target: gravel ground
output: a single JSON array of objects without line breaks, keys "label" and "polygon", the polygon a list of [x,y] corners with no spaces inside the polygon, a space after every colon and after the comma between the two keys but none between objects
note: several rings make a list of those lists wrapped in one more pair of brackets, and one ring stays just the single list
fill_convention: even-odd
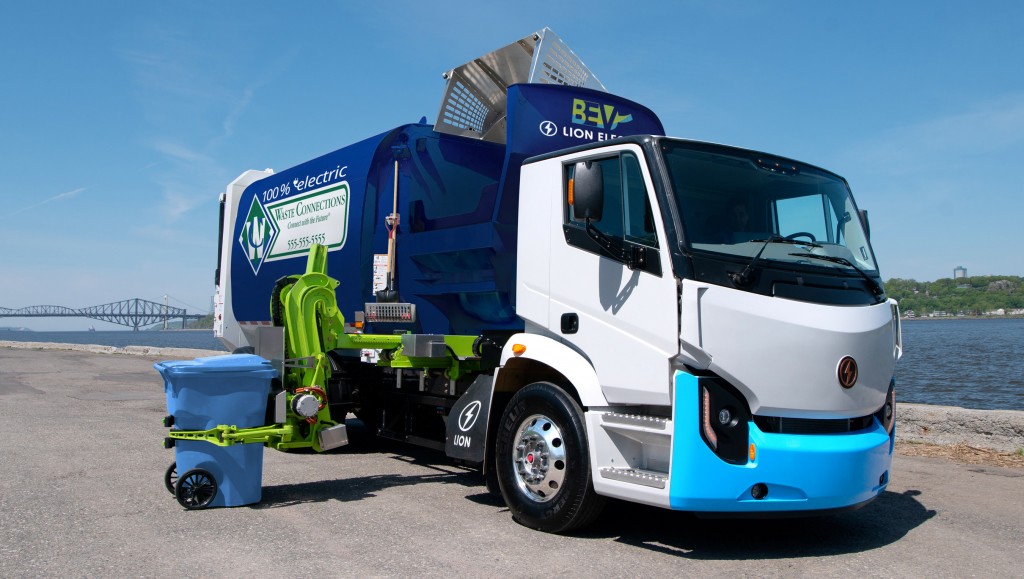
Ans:
[{"label": "gravel ground", "polygon": [[240,507],[186,512],[163,487],[163,473],[175,453],[160,447],[167,430],[159,423],[166,412],[162,381],[151,363],[167,357],[0,348],[0,577],[241,577],[307,576],[526,577],[801,576],[824,577],[1020,576],[1019,555],[1024,536],[1024,470],[904,454],[905,444],[894,460],[891,483],[877,500],[859,510],[826,516],[794,519],[702,519],[692,515],[613,500],[593,526],[575,534],[554,536],[514,524],[503,502],[487,493],[479,473],[456,466],[439,453],[371,440],[353,424],[353,444],[324,454],[264,451],[261,503]]},{"label": "gravel ground", "polygon": [[945,458],[965,464],[985,465],[1016,469],[1024,469],[1024,455],[1018,453],[1004,452],[970,446],[965,444],[947,445],[939,445],[900,441],[897,437],[896,454],[904,456],[934,457]]}]

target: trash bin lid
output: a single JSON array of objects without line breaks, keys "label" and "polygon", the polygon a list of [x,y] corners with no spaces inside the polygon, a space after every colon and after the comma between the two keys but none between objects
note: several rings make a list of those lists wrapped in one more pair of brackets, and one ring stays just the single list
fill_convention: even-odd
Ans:
[{"label": "trash bin lid", "polygon": [[254,354],[229,354],[225,355],[205,357],[192,360],[168,361],[156,363],[154,367],[162,374],[177,375],[199,373],[234,372],[239,373],[267,374],[263,377],[276,377],[277,373],[270,361]]}]

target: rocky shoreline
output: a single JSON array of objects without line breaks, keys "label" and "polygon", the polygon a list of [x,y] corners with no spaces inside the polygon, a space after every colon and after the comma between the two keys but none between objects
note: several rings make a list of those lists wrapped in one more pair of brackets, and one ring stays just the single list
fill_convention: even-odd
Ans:
[{"label": "rocky shoreline", "polygon": [[8,341],[0,340],[0,348],[43,350],[66,351],[77,351],[100,354],[112,354],[160,357],[166,359],[187,359],[228,354],[224,351],[197,349],[156,347],[144,346],[129,346],[121,347],[87,344],[65,343]]}]

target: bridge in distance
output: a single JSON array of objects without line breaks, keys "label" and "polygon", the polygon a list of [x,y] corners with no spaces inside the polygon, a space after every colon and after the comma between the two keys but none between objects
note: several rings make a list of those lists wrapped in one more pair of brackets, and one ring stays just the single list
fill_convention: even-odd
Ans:
[{"label": "bridge in distance", "polygon": [[207,314],[190,314],[185,309],[137,298],[111,303],[75,309],[63,306],[44,305],[23,307],[16,309],[0,307],[0,318],[11,317],[17,318],[60,317],[84,317],[131,327],[136,331],[141,327],[171,320],[181,319],[183,328],[186,320],[195,320],[203,317]]}]

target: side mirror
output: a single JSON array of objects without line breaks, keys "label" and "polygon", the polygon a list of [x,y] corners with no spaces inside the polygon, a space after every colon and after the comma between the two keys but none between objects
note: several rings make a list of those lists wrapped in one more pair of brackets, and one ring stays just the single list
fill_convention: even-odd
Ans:
[{"label": "side mirror", "polygon": [[859,212],[861,222],[864,228],[866,237],[870,240],[870,226],[868,218],[868,214],[867,210],[860,209]]},{"label": "side mirror", "polygon": [[603,199],[603,174],[601,164],[591,161],[575,163],[573,178],[570,184],[570,200],[573,210],[573,217],[577,220],[589,219],[593,222],[598,222],[602,219]]}]

